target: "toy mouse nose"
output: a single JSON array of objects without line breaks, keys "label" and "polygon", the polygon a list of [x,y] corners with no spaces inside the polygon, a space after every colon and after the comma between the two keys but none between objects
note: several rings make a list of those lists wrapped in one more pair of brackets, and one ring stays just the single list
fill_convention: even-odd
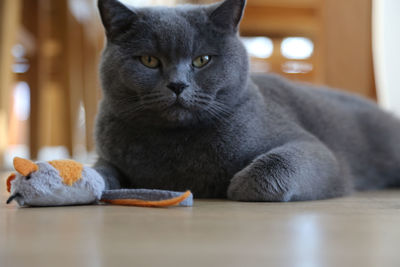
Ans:
[{"label": "toy mouse nose", "polygon": [[171,90],[177,95],[180,95],[183,91],[184,89],[188,87],[188,85],[184,83],[180,82],[172,82],[168,84],[167,87]]}]

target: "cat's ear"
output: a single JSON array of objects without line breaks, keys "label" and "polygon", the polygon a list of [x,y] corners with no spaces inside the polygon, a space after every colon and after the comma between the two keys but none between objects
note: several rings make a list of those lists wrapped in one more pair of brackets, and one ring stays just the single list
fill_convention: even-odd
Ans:
[{"label": "cat's ear", "polygon": [[246,3],[246,0],[226,0],[212,7],[212,11],[210,15],[211,20],[217,27],[236,32],[243,15]]},{"label": "cat's ear", "polygon": [[134,11],[131,10],[117,0],[98,0],[98,6],[102,22],[106,31],[106,34],[109,39],[113,39],[121,33],[126,31],[130,27],[137,16]]}]

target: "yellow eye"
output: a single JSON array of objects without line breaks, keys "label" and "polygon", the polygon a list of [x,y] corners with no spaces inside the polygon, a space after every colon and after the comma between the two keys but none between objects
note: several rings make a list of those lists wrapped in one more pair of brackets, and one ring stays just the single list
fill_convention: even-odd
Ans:
[{"label": "yellow eye", "polygon": [[201,68],[208,64],[211,59],[211,57],[209,56],[202,56],[198,57],[194,60],[192,64],[193,64],[193,66],[197,68]]},{"label": "yellow eye", "polygon": [[150,68],[158,68],[160,64],[160,60],[155,57],[151,56],[141,56],[140,59],[141,63],[147,67]]}]

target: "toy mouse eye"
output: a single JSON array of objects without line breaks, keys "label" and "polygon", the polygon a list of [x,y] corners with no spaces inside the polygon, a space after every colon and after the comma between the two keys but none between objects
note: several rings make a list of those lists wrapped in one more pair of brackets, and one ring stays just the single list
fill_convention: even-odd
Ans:
[{"label": "toy mouse eye", "polygon": [[27,180],[31,179],[31,175],[30,174],[26,176],[26,180]]}]

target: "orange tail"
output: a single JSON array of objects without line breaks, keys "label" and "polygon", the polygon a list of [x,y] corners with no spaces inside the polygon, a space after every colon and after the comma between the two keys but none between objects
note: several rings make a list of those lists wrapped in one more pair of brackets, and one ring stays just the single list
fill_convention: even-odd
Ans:
[{"label": "orange tail", "polygon": [[185,192],[185,193],[178,197],[170,199],[157,201],[148,201],[136,199],[119,199],[109,200],[103,199],[100,201],[107,203],[115,205],[135,206],[146,207],[165,207],[177,205],[181,202],[188,198],[191,194],[190,190]]}]

